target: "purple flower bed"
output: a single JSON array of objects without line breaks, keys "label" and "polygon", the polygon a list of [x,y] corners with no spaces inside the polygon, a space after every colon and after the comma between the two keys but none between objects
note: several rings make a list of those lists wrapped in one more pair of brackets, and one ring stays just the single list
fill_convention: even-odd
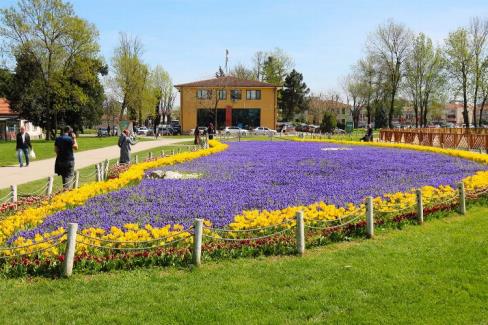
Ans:
[{"label": "purple flower bed", "polygon": [[[216,226],[223,226],[231,222],[236,214],[249,209],[272,210],[294,205],[304,205],[322,201],[342,206],[350,202],[359,203],[368,195],[378,196],[386,193],[407,191],[414,187],[448,185],[454,186],[456,182],[487,167],[470,161],[443,155],[406,150],[310,143],[281,142],[248,142],[232,143],[227,151],[165,169],[205,174],[201,179],[177,180],[144,180],[137,186],[93,198],[83,206],[57,213],[49,217],[38,228],[17,234],[28,237],[64,226],[69,222],[78,222],[81,228],[98,227],[109,230],[111,226],[121,227],[127,223],[150,224],[157,227],[173,224],[190,225],[196,217],[210,219]],[[330,148],[340,148],[346,150],[335,150]]]}]

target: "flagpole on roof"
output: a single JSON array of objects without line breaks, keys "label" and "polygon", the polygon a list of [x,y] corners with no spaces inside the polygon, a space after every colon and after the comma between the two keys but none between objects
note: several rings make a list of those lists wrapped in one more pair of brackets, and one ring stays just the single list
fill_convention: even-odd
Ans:
[{"label": "flagpole on roof", "polygon": [[227,76],[228,72],[228,56],[229,52],[227,48],[225,51],[226,55],[225,56],[225,73]]}]

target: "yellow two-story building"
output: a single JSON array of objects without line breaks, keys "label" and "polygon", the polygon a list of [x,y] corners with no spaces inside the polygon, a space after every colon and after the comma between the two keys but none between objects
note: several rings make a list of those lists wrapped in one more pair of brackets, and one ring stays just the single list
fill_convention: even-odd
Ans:
[{"label": "yellow two-story building", "polygon": [[216,129],[222,129],[228,126],[237,126],[245,129],[249,129],[261,126],[275,129],[277,120],[277,95],[278,87],[271,84],[253,80],[244,80],[228,76],[182,84],[175,86],[180,93],[180,122],[183,132],[188,132],[196,127],[207,126],[211,123],[216,124]]}]

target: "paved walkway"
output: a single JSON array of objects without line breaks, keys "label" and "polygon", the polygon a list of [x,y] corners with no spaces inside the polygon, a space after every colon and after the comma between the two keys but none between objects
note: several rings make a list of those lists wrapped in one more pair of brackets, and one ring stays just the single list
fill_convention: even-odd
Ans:
[{"label": "paved walkway", "polygon": [[[11,167],[0,167],[0,189],[8,187],[13,184],[21,184],[43,178],[46,178],[54,174],[54,170],[55,158],[51,158],[38,161],[34,161],[30,163],[29,167],[20,168],[19,166]],[[100,162],[106,159],[113,159],[119,157],[120,151],[118,145],[91,150],[75,152],[75,168],[80,169]],[[132,153],[134,153],[166,145],[174,144],[191,140],[182,138],[172,139],[163,138],[158,140],[139,142],[132,147]]]}]

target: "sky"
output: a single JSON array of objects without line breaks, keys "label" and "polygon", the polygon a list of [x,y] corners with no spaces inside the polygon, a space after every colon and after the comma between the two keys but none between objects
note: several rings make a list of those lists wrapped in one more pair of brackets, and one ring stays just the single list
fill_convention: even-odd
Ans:
[{"label": "sky", "polygon": [[[295,0],[241,0],[72,0],[76,14],[97,26],[100,36],[101,53],[109,65],[121,31],[138,37],[144,45],[143,60],[151,66],[160,65],[169,72],[175,84],[194,81],[213,77],[219,66],[223,66],[225,61],[225,50],[229,49],[229,68],[240,63],[251,66],[253,54],[258,51],[266,51],[279,47],[294,59],[295,69],[303,74],[305,81],[314,93],[331,89],[340,89],[340,79],[351,71],[351,67],[365,54],[365,44],[369,34],[379,25],[391,18],[404,24],[416,33],[423,32],[430,36],[440,46],[449,32],[468,24],[472,16],[488,17],[488,0],[431,0],[390,1],[384,0],[373,1],[349,0],[338,1]],[[16,0],[0,0],[0,8],[14,5]]]}]

